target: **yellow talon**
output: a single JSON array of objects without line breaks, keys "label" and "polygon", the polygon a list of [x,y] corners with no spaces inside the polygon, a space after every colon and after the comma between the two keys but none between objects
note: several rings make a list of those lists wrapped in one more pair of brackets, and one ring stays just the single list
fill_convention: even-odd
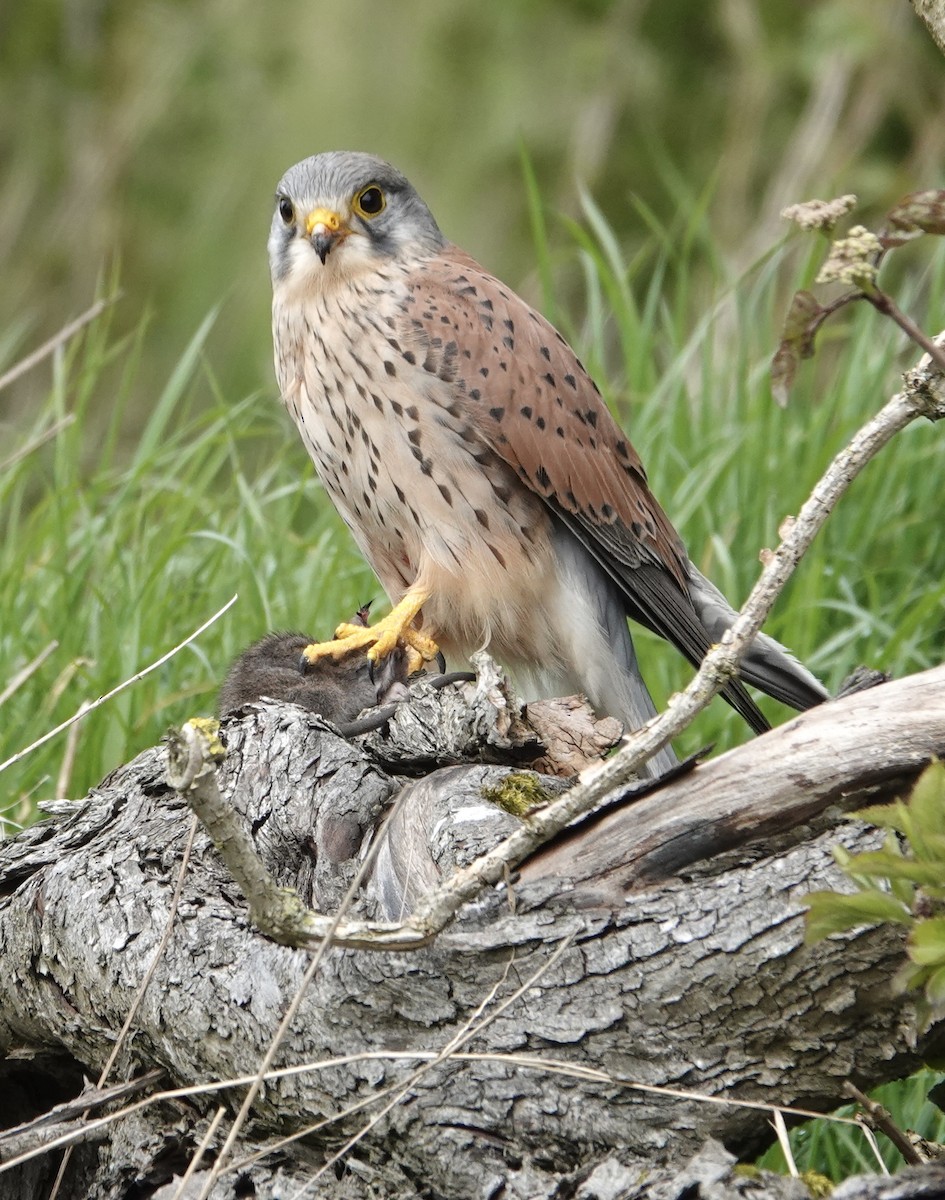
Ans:
[{"label": "yellow talon", "polygon": [[310,645],[303,650],[303,656],[310,664],[326,657],[336,661],[358,651],[366,650],[369,660],[376,662],[388,656],[400,645],[407,651],[409,672],[418,671],[424,662],[435,659],[440,650],[433,640],[412,627],[412,623],[429,597],[429,592],[411,589],[386,617],[369,627],[344,623],[337,627],[332,641]]}]

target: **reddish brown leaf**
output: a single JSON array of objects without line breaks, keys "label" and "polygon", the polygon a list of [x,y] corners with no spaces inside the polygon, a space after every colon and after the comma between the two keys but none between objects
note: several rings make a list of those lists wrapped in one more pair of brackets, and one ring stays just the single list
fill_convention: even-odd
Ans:
[{"label": "reddish brown leaf", "polygon": [[771,363],[771,388],[776,403],[783,408],[787,405],[799,362],[814,355],[814,336],[827,313],[811,292],[801,290],[794,295],[783,326],[782,339]]},{"label": "reddish brown leaf", "polygon": [[883,250],[894,249],[924,235],[922,230],[918,228],[906,229],[895,229],[885,228],[878,235]]},{"label": "reddish brown leaf", "polygon": [[908,231],[919,230],[925,233],[945,235],[945,190],[926,190],[906,195],[887,215],[889,221],[898,228]]}]

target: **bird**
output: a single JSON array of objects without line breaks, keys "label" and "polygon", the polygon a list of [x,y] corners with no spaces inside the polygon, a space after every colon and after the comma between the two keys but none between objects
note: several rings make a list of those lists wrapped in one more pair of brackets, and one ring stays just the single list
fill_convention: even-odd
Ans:
[{"label": "bird", "polygon": [[[657,714],[637,659],[627,617],[662,636],[696,666],[736,617],[722,593],[695,568],[678,533],[651,492],[642,461],[570,345],[540,313],[446,237],[411,182],[391,164],[367,152],[327,151],[292,165],[277,185],[269,238],[275,371],[282,397],[329,496],[392,602],[390,614],[369,628],[340,625],[333,640],[302,651],[309,660],[363,649],[376,662],[402,644],[424,661],[440,650],[451,660],[485,648],[510,671],[525,699],[583,692],[600,714],[616,717],[633,731]],[[747,682],[799,711],[829,698],[821,682],[778,642],[760,632],[722,694],[757,733],[770,727],[743,684]],[[670,769],[677,760],[669,746],[650,759],[650,775]]]}]

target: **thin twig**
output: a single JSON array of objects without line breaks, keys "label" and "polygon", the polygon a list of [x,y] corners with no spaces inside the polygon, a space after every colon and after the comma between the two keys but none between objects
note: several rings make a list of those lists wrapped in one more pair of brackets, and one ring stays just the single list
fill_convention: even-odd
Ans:
[{"label": "thin twig", "polygon": [[[251,921],[267,936],[284,944],[303,947],[312,945],[313,939],[308,935],[309,912],[294,890],[279,885],[258,854],[251,835],[235,809],[220,793],[215,764],[226,756],[217,735],[218,723],[197,717],[166,737],[167,779],[171,786],[182,794],[209,834],[228,869],[249,903]],[[320,920],[328,926],[328,917]]]},{"label": "thin twig", "polygon": [[164,932],[116,1040],[115,1045],[100,1075],[99,1086],[103,1086],[124,1044],[134,1020],[139,1010],[146,991],[166,950],[172,935],[199,821],[193,817],[184,846],[176,883],[169,907]]},{"label": "thin twig", "polygon": [[[72,1144],[86,1139],[90,1134],[86,1124],[88,1113],[145,1091],[164,1076],[162,1069],[153,1069],[140,1076],[104,1089],[88,1088],[72,1099],[56,1105],[37,1117],[0,1132],[0,1157],[3,1170],[60,1146],[64,1137]],[[119,1119],[120,1113],[111,1113],[108,1119]],[[67,1129],[67,1134],[52,1132]],[[144,1103],[151,1103],[149,1096]]]},{"label": "thin twig", "polygon": [[[277,1141],[229,1166],[227,1170],[232,1174],[237,1171],[241,1171],[265,1158],[326,1127],[348,1119],[369,1108],[394,1092],[401,1092],[412,1085],[415,1077],[420,1072],[414,1072],[405,1083],[399,1080],[382,1088],[370,1096],[366,1096],[338,1111]],[[464,1022],[463,1028],[468,1028],[491,1002],[506,979],[514,958],[514,952],[507,962],[501,976],[489,990],[468,1020]],[[422,1060],[431,1063],[438,1060],[442,1050],[423,1051]],[[409,1062],[416,1062],[416,1058],[409,1055]]]},{"label": "thin twig", "polygon": [[881,1104],[872,1100],[851,1082],[847,1080],[844,1084],[844,1090],[860,1107],[863,1111],[862,1119],[871,1127],[883,1133],[893,1144],[909,1165],[921,1165],[926,1161],[892,1119],[891,1115]]},{"label": "thin twig", "polygon": [[64,429],[73,424],[76,418],[74,413],[67,413],[34,438],[12,454],[0,464],[0,474],[24,459],[48,442],[52,440]]},{"label": "thin twig", "polygon": [[[63,799],[67,798],[71,778],[77,752],[80,727],[78,722],[69,729],[64,752],[54,791],[55,799]],[[88,707],[88,702],[84,701],[77,712],[77,716],[82,716]]]},{"label": "thin twig", "polygon": [[881,313],[891,319],[906,333],[909,338],[925,350],[940,371],[945,372],[945,350],[934,340],[926,335],[910,316],[901,310],[891,296],[884,292],[878,290],[874,292],[864,292],[863,297]]},{"label": "thin twig", "polygon": [[[458,1062],[487,1062],[560,1075],[578,1080],[696,1103],[761,1111],[773,1116],[775,1111],[807,1119],[823,1119],[834,1123],[858,1127],[869,1133],[860,1120],[789,1106],[717,1096],[628,1080],[601,1070],[562,1060],[515,1053],[505,1054],[494,1052],[457,1052],[451,1057]],[[159,1092],[86,1125],[0,1162],[0,1175],[44,1153],[84,1140],[98,1129],[127,1118],[151,1106],[247,1086],[255,1079],[254,1074]],[[363,1052],[271,1070],[264,1077],[267,1082],[366,1061],[433,1061],[439,1051],[397,1050]],[[355,1106],[320,1123],[319,1128],[375,1101],[377,1096],[365,1098]],[[232,1166],[231,1171],[241,1168],[270,1152],[269,1148]]]},{"label": "thin twig", "polygon": [[83,328],[90,323],[103,311],[119,298],[120,292],[96,302],[76,319],[66,325],[51,338],[16,364],[0,377],[0,392],[46,358]]},{"label": "thin twig", "polygon": [[142,679],[161,666],[198,637],[224,614],[238,600],[238,594],[234,594],[228,602],[189,636],[157,660],[94,701],[84,705],[72,716],[34,742],[0,764],[0,773],[20,761],[91,712],[107,702],[124,690]]},{"label": "thin twig", "polygon": [[867,1120],[861,1115],[857,1121],[859,1127],[867,1142],[871,1149],[878,1166],[879,1173],[888,1177],[891,1175],[883,1157],[874,1133]]},{"label": "thin twig", "polygon": [[59,647],[59,642],[55,640],[47,645],[34,659],[13,676],[0,694],[0,707],[42,666],[46,659]]},{"label": "thin twig", "polygon": [[398,1089],[397,1093],[360,1129],[336,1152],[327,1160],[304,1186],[295,1193],[291,1200],[300,1200],[310,1185],[318,1180],[352,1149],[362,1139],[395,1107],[400,1104],[421,1079],[437,1066],[454,1058],[460,1047],[481,1033],[533,986],[551,967],[573,943],[574,932],[566,935],[548,958],[508,997],[499,1006],[477,1021],[491,997],[481,1003],[479,1007],[434,1058],[417,1069]]},{"label": "thin twig", "polygon": [[[506,980],[515,958],[514,950],[506,962],[501,976],[483,998],[449,1042],[409,1075],[407,1079],[383,1089],[384,1094],[396,1093],[391,1100],[336,1152],[296,1194],[291,1200],[298,1200],[308,1188],[310,1183],[314,1182],[336,1163],[393,1108],[403,1100],[429,1070],[453,1056],[462,1044],[475,1036],[509,1005],[504,1003],[490,1015],[490,1019],[480,1023],[480,1019]],[[557,950],[539,970],[540,975],[560,956]],[[379,1094],[366,1098],[370,1102],[382,1098]],[[570,943],[573,935],[568,935],[564,942]],[[521,989],[517,989],[516,995],[521,994]],[[557,949],[563,950],[563,945]]]},{"label": "thin twig", "polygon": [[174,1195],[173,1200],[181,1200],[185,1197],[188,1183],[193,1177],[211,1141],[226,1113],[225,1107],[221,1106],[217,1110],[198,1146]]},{"label": "thin twig", "polygon": [[386,828],[398,811],[404,793],[402,790],[379,828],[369,849],[342,898],[337,911],[326,931],[324,939],[319,945],[279,1026],[273,1036],[206,1182],[196,1200],[206,1200],[220,1176],[265,1079],[275,1057],[296,1017],[305,995],[332,941],[336,929],[341,925],[344,915],[371,869],[381,846]]}]

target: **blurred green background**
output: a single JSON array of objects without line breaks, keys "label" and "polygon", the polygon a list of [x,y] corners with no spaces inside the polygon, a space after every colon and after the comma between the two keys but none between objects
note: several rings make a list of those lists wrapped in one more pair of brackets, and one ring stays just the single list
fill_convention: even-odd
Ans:
[{"label": "blurred green background", "polygon": [[[135,0],[6,0],[0,8],[0,343],[7,362],[89,304],[100,274],[118,263],[124,295],[117,325],[129,330],[150,313],[137,401],[144,408],[208,310],[223,303],[208,349],[221,384],[234,397],[260,387],[272,395],[265,244],[275,183],[289,164],[324,148],[363,148],[393,160],[415,183],[449,235],[532,300],[539,300],[520,164],[520,146],[531,159],[548,208],[577,216],[579,186],[591,191],[631,257],[650,233],[633,196],[668,223],[675,210],[706,196],[717,249],[736,267],[744,267],[781,236],[780,207],[813,192],[855,191],[880,210],[912,186],[937,182],[945,152],[942,58],[903,0],[822,0],[763,5],[752,0],[482,0],[475,4],[425,0],[339,5],[317,0]],[[42,371],[0,394],[0,430],[14,428],[49,383]]]}]

